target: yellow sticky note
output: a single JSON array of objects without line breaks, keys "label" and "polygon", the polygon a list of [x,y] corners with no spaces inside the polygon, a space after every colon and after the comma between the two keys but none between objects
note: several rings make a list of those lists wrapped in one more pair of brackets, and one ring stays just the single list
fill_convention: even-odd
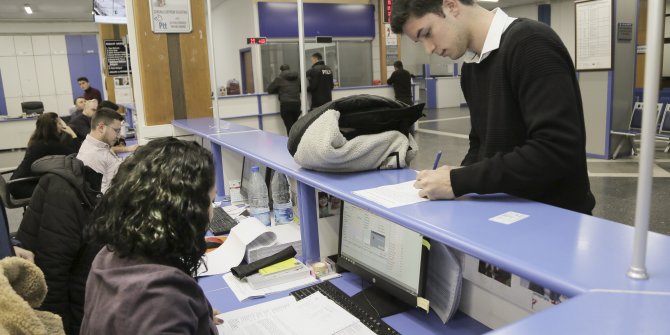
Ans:
[{"label": "yellow sticky note", "polygon": [[417,307],[418,307],[424,310],[428,313],[429,311],[429,300],[426,299],[421,297],[417,297]]},{"label": "yellow sticky note", "polygon": [[297,267],[301,264],[298,260],[294,258],[291,258],[286,260],[260,269],[259,272],[262,275],[266,275],[286,270],[291,269]]}]

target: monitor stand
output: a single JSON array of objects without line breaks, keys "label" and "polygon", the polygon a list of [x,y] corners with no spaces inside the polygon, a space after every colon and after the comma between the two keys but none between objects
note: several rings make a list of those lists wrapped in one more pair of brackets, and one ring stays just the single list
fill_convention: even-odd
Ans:
[{"label": "monitor stand", "polygon": [[400,313],[412,308],[411,306],[380,289],[375,286],[370,286],[351,297],[356,304],[366,310],[373,315],[377,315],[381,318]]}]

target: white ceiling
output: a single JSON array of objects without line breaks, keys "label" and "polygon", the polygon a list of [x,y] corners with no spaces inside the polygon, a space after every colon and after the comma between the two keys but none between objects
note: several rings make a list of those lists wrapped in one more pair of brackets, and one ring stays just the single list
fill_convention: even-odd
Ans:
[{"label": "white ceiling", "polygon": [[[56,21],[89,22],[93,21],[92,14],[93,0],[0,0],[0,21],[35,22]],[[500,3],[480,3],[483,7],[491,9],[497,7],[509,7],[527,4],[538,3],[547,1],[535,0],[500,0]],[[27,2],[33,8],[34,14],[30,15],[26,14],[23,7]],[[212,7],[216,7],[223,2],[232,0],[211,0]],[[311,1],[307,0],[306,2],[321,2],[319,1]],[[333,2],[332,0],[322,1],[325,2]],[[369,1],[356,1],[364,3]],[[134,0],[137,1],[148,1],[146,0]]]}]

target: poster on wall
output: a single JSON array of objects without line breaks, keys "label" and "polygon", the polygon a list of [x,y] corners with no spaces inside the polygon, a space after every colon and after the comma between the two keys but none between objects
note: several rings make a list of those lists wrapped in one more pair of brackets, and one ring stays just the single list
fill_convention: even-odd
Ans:
[{"label": "poster on wall", "polygon": [[121,75],[122,74],[127,74],[130,69],[129,68],[128,60],[126,52],[126,47],[122,40],[104,40],[105,52],[107,64],[107,71],[109,76]]},{"label": "poster on wall", "polygon": [[132,89],[130,83],[130,78],[127,76],[115,76],[113,80],[114,83],[115,101],[118,104],[131,103],[133,102],[132,93]]},{"label": "poster on wall", "polygon": [[152,29],[153,33],[188,33],[192,31],[190,0],[148,0],[150,5],[150,9]]},{"label": "poster on wall", "polygon": [[576,55],[576,70],[597,70],[610,69],[612,62],[612,4],[611,0],[589,0],[575,3]]}]

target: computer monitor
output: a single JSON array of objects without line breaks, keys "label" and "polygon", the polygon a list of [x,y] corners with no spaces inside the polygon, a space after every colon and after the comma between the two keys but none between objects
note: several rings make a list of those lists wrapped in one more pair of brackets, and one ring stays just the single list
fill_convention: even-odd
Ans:
[{"label": "computer monitor", "polygon": [[362,305],[371,304],[376,313],[382,317],[394,314],[408,308],[417,306],[417,297],[423,297],[426,277],[426,267],[428,255],[423,236],[415,232],[347,202],[343,202],[341,207],[339,243],[339,252],[337,265],[360,276],[372,285],[352,298]]},{"label": "computer monitor", "polygon": [[0,221],[0,259],[10,256],[14,256],[14,252],[9,231],[9,225],[4,205],[1,206]]}]

